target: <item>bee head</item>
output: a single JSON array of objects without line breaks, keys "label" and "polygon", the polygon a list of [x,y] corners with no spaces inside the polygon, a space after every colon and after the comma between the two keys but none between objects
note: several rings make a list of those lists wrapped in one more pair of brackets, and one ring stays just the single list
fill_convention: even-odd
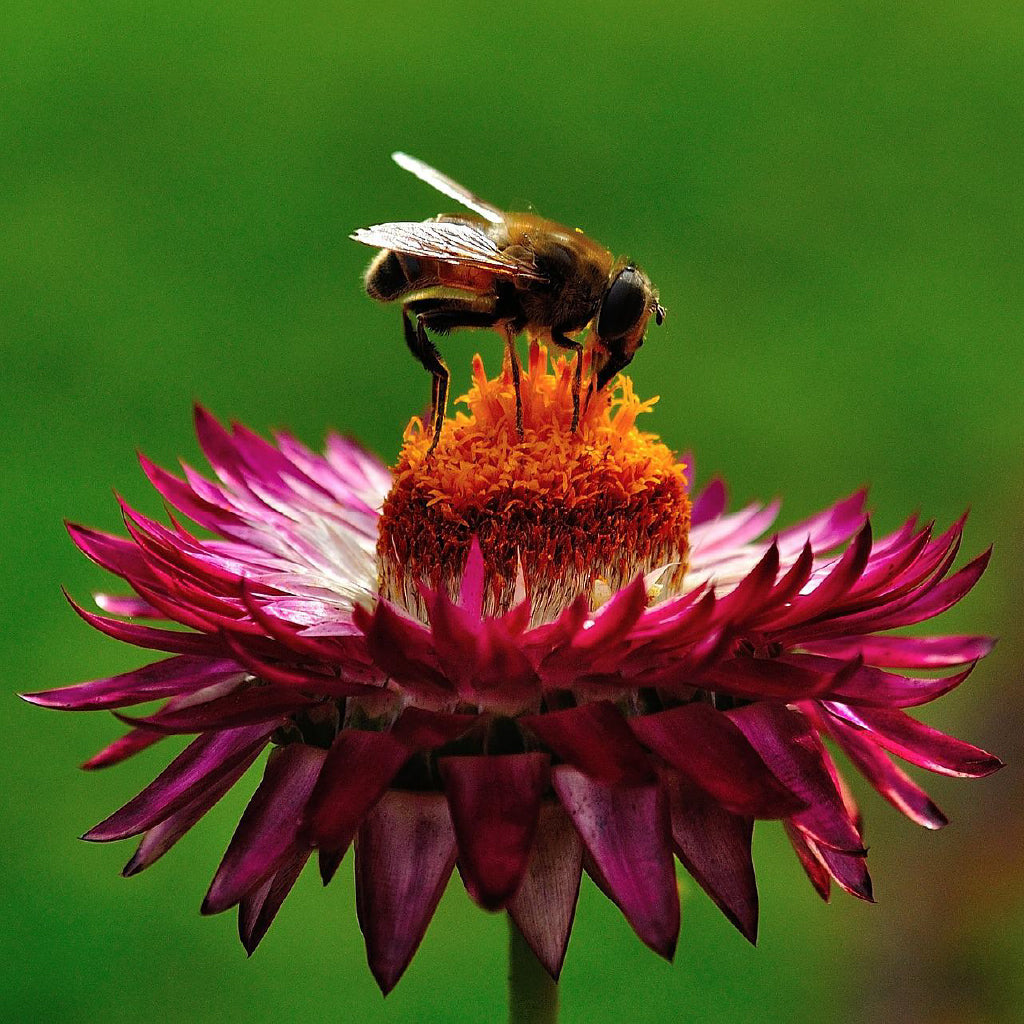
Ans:
[{"label": "bee head", "polygon": [[602,388],[614,375],[631,361],[635,352],[643,343],[647,321],[653,314],[656,324],[661,325],[666,313],[658,300],[658,296],[646,274],[633,264],[628,264],[615,274],[604,296],[598,317],[596,331],[597,339],[607,352],[606,358],[598,360],[597,375],[597,388]]}]

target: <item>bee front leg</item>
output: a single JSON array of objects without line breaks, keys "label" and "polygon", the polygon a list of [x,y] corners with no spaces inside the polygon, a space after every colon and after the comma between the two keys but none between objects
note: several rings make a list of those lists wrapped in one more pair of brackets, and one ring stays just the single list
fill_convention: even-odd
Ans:
[{"label": "bee front leg", "polygon": [[553,343],[562,349],[575,351],[576,357],[574,372],[572,393],[573,403],[573,415],[571,427],[571,432],[575,432],[579,427],[582,372],[583,346],[581,342],[571,339],[560,331],[552,329],[551,336]]},{"label": "bee front leg", "polygon": [[515,346],[515,332],[510,326],[506,326],[504,330],[506,341],[506,347],[511,370],[516,402],[516,425],[519,438],[523,438],[524,431],[523,410],[521,391],[521,366]]},{"label": "bee front leg", "polygon": [[403,326],[406,343],[412,354],[432,376],[431,413],[433,438],[427,452],[428,456],[434,451],[439,442],[446,411],[450,374],[436,347],[427,335],[421,318],[417,315],[415,329],[411,324],[407,311],[403,309]]}]

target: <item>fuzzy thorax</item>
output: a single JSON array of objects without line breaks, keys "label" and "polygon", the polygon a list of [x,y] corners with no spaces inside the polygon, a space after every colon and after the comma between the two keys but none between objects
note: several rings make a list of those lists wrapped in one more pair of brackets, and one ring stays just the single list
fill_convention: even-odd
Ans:
[{"label": "fuzzy thorax", "polygon": [[487,570],[486,613],[506,612],[523,589],[531,599],[535,623],[552,619],[582,592],[595,604],[638,575],[669,567],[665,583],[681,579],[687,565],[690,506],[685,468],[655,435],[638,430],[635,419],[657,400],[640,401],[628,377],[620,377],[612,391],[586,397],[578,431],[571,432],[573,362],[560,357],[550,370],[546,350],[534,343],[522,378],[523,434],[517,432],[515,395],[508,366],[496,377],[488,380],[479,355],[473,361],[474,384],[459,401],[469,408],[445,422],[439,446],[427,456],[431,436],[417,417],[410,422],[380,521],[378,559],[382,595],[423,619],[422,584],[455,595],[472,538],[478,537]]}]

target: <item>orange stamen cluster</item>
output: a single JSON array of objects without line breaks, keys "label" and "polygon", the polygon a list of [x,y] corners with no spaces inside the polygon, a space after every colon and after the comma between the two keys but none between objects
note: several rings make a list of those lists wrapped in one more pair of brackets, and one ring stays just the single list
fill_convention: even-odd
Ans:
[{"label": "orange stamen cluster", "polygon": [[628,377],[620,377],[613,394],[584,395],[578,431],[571,432],[573,362],[561,357],[550,370],[546,350],[534,342],[522,380],[523,436],[517,432],[515,395],[508,365],[498,377],[488,380],[479,355],[473,361],[474,382],[468,394],[457,400],[469,408],[445,422],[438,448],[426,455],[432,438],[418,417],[410,422],[380,522],[378,553],[383,595],[421,615],[420,583],[455,594],[473,536],[479,539],[488,573],[487,611],[503,611],[511,605],[519,578],[532,600],[535,621],[551,618],[582,592],[596,602],[601,594],[624,585],[637,575],[669,564],[677,577],[686,569],[690,507],[685,469],[656,435],[639,431],[634,421],[657,400],[640,401]]}]

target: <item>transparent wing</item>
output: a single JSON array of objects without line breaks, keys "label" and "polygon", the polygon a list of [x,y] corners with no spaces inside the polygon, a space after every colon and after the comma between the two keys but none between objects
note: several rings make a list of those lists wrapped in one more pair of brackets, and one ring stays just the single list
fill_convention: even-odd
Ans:
[{"label": "transparent wing", "polygon": [[481,199],[457,182],[416,158],[402,152],[396,152],[391,155],[397,164],[448,197],[460,203],[492,223],[503,223],[504,215],[498,208]]},{"label": "transparent wing", "polygon": [[350,235],[352,239],[375,248],[393,250],[410,255],[457,264],[475,266],[501,275],[544,280],[531,262],[508,255],[479,227],[466,223],[451,221],[425,221],[421,222],[391,222],[360,229]]}]

